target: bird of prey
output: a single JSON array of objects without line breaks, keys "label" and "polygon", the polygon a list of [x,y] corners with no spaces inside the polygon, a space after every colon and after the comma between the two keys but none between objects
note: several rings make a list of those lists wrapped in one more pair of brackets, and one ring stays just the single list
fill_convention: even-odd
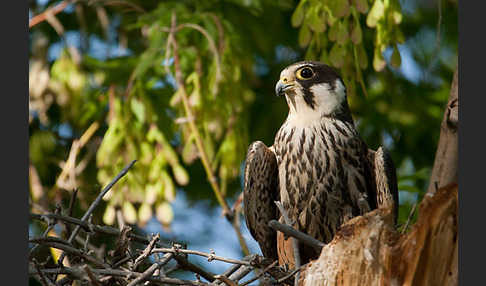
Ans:
[{"label": "bird of prey", "polygon": [[[252,235],[259,244],[264,256],[273,259],[279,259],[280,264],[293,265],[293,254],[290,243],[268,226],[268,222],[273,219],[283,221],[274,201],[280,200],[295,228],[325,243],[330,242],[343,223],[378,207],[387,206],[394,208],[395,221],[397,216],[398,204],[398,195],[395,169],[389,154],[381,147],[376,151],[370,150],[360,137],[355,127],[349,108],[344,83],[336,71],[323,63],[311,61],[293,63],[282,71],[275,91],[278,96],[285,96],[289,109],[288,117],[277,133],[273,146],[267,147],[262,141],[256,141],[249,146],[244,175],[244,208],[246,223]],[[319,253],[313,248],[300,244],[299,248],[302,264],[318,257]]]}]

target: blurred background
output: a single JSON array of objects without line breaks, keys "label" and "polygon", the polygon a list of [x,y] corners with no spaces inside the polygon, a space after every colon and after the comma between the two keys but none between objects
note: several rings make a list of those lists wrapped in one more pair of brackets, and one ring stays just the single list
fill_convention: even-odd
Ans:
[{"label": "blurred background", "polygon": [[[110,225],[130,224],[139,232],[160,233],[163,241],[185,242],[188,248],[208,252],[212,249],[221,257],[242,258],[246,252],[260,253],[258,246],[247,230],[239,201],[246,150],[251,141],[260,140],[270,146],[288,111],[285,100],[274,95],[274,87],[282,69],[293,62],[306,59],[319,60],[336,68],[345,80],[351,110],[360,133],[370,148],[375,149],[382,145],[390,151],[397,168],[400,194],[400,224],[404,225],[414,204],[420,201],[426,190],[439,136],[440,124],[457,62],[458,38],[457,1],[445,0],[325,0],[279,1],[253,0],[201,1],[101,0],[67,1],[29,0],[29,155],[30,213],[42,213],[53,210],[57,204],[67,207],[72,191],[78,189],[78,198],[72,216],[81,217],[98,193],[131,160],[139,160],[126,176],[114,186],[94,213],[93,222]],[[190,257],[192,261],[211,271],[221,273],[228,265]],[[46,226],[37,222],[29,222],[29,235],[40,235]],[[224,209],[233,209],[236,217],[232,223],[222,215]],[[96,243],[112,247],[113,242],[94,239]],[[54,229],[54,235],[63,236],[63,229]],[[190,274],[181,272],[174,274],[183,277]]]}]

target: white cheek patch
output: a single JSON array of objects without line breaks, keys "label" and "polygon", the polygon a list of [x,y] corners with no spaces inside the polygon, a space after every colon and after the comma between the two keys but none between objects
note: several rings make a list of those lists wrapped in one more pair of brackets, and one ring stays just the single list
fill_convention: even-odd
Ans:
[{"label": "white cheek patch", "polygon": [[318,84],[311,87],[311,91],[313,92],[317,107],[318,110],[323,114],[327,115],[332,113],[339,109],[342,105],[342,103],[345,99],[345,88],[340,79],[335,80],[335,87],[334,91],[329,84],[325,83]]},{"label": "white cheek patch", "polygon": [[340,106],[342,101],[344,97],[344,92],[338,92],[341,88],[337,82],[335,91],[332,90],[330,85],[326,83],[323,83],[314,85],[310,89],[314,95],[314,99],[317,103],[316,105],[321,114],[325,114],[325,115],[333,113]]}]

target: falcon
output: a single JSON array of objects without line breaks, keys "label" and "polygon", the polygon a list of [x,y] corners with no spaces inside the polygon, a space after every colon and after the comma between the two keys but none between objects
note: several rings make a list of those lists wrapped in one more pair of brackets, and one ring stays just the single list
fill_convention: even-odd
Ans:
[{"label": "falcon", "polygon": [[[268,222],[273,219],[284,222],[274,202],[280,200],[290,219],[294,223],[293,227],[325,243],[330,242],[343,223],[378,207],[394,207],[395,223],[398,213],[398,194],[395,168],[388,152],[382,147],[375,151],[369,149],[356,130],[349,108],[344,83],[336,71],[323,63],[311,61],[293,63],[282,71],[275,89],[277,96],[285,96],[289,109],[288,116],[276,135],[274,143],[270,148],[260,141],[253,142],[248,149],[244,174],[244,209],[246,222],[251,234],[258,243],[265,257],[279,260],[279,264],[294,265],[291,242],[269,227]],[[315,249],[299,243],[299,250],[302,264],[317,258],[320,254]]]}]

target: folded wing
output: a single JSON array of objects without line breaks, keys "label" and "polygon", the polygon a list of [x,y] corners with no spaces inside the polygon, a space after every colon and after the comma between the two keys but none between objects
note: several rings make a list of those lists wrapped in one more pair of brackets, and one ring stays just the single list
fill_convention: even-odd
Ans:
[{"label": "folded wing", "polygon": [[278,210],[274,202],[279,200],[278,181],[278,168],[276,158],[274,152],[261,141],[256,141],[250,145],[247,155],[244,176],[244,208],[246,223],[252,235],[259,244],[263,255],[268,258],[277,259],[277,254],[276,231],[272,229],[268,226],[268,222],[273,219],[277,219]]}]

